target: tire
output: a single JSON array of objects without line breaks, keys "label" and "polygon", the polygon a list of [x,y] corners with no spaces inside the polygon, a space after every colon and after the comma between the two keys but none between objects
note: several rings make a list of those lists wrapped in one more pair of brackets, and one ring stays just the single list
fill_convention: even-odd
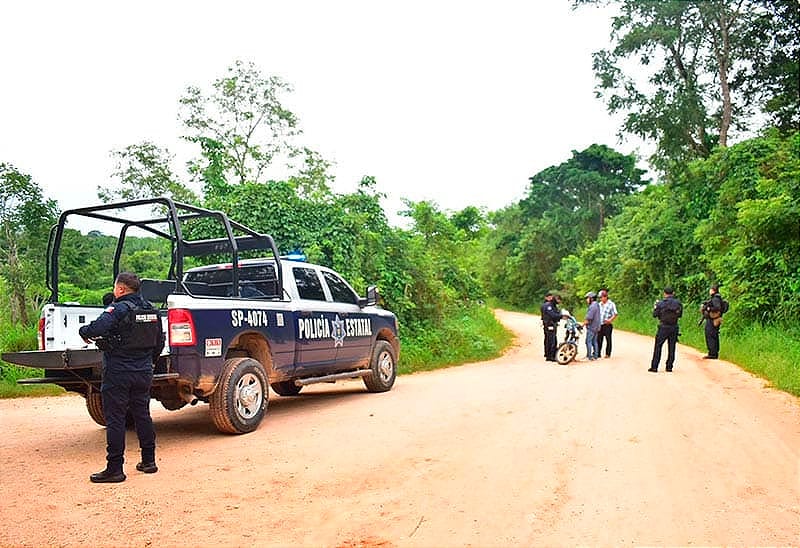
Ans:
[{"label": "tire", "polygon": [[[103,410],[102,401],[102,396],[100,392],[92,391],[86,395],[86,407],[91,418],[100,426],[107,426]],[[132,429],[135,427],[134,420],[132,415],[129,410],[126,415],[126,429]]]},{"label": "tire", "polygon": [[565,365],[572,361],[576,357],[578,350],[577,343],[567,342],[563,342],[557,347],[556,357],[558,364]]},{"label": "tire", "polygon": [[388,342],[378,339],[373,350],[370,363],[371,365],[371,374],[363,377],[363,381],[366,387],[369,392],[385,392],[391,389],[395,381],[397,372],[396,361],[396,357],[394,349]]},{"label": "tire", "polygon": [[86,394],[86,407],[91,418],[100,426],[106,426],[106,423],[102,406],[102,398],[101,393],[93,390]]},{"label": "tire", "polygon": [[267,376],[262,365],[254,359],[238,357],[226,360],[223,366],[216,389],[210,396],[209,401],[212,419],[218,430],[225,433],[238,434],[251,432],[257,429],[266,412],[268,401],[268,385]]},{"label": "tire", "polygon": [[276,382],[270,385],[274,392],[281,396],[293,396],[298,395],[302,388],[302,386],[295,385],[294,381],[282,381],[280,382]]}]

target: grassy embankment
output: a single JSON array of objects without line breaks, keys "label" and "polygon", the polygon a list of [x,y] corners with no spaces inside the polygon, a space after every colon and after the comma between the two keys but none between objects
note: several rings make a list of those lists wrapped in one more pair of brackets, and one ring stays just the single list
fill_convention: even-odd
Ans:
[{"label": "grassy embankment", "polygon": [[[401,325],[401,356],[398,367],[400,374],[436,369],[442,367],[489,359],[499,356],[511,342],[513,336],[501,326],[487,307],[473,307],[463,309],[447,318],[442,326],[437,329],[418,329],[416,333],[405,333]],[[65,394],[63,389],[54,385],[16,385],[16,379],[41,376],[41,370],[22,368],[0,362],[2,373],[0,377],[0,398]],[[0,336],[0,350],[9,351],[35,348],[35,331],[14,329],[7,325]]]},{"label": "grassy embankment", "polygon": [[[19,367],[0,361],[0,398],[7,398],[29,396],[56,395],[66,393],[62,388],[54,385],[20,385],[16,384],[17,379],[43,376],[41,370]],[[0,352],[6,352],[36,349],[36,327],[25,328],[6,322],[0,322]]]},{"label": "grassy embankment", "polygon": [[[736,319],[735,308],[725,318],[720,334],[720,358],[736,364],[742,368],[764,379],[776,388],[800,397],[800,325],[786,326],[765,326],[758,324],[744,324]],[[655,335],[657,323],[653,317],[651,305],[621,305],[617,303],[620,314],[615,324],[616,328],[647,335]],[[699,316],[699,303],[691,304],[684,303],[684,315],[680,322],[680,334],[679,343],[704,351],[706,350],[703,325],[698,325]]]},{"label": "grassy embankment", "polygon": [[504,328],[497,320],[489,308],[484,306],[461,309],[458,313],[448,316],[441,327],[435,330],[418,329],[415,333],[404,333],[401,325],[401,357],[399,365],[400,374],[430,370],[467,363],[487,360],[500,356],[513,340],[513,334]]}]

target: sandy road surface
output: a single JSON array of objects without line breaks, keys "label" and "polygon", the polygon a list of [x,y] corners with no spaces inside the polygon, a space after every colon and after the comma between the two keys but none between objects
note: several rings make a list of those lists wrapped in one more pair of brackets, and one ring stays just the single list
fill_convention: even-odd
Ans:
[{"label": "sandy road surface", "polygon": [[544,362],[539,318],[500,311],[499,318],[519,334],[516,348],[499,360],[400,378],[389,394],[367,394],[359,382],[313,387],[294,399],[272,396],[267,418],[258,431],[244,436],[222,436],[214,430],[205,404],[170,413],[154,402],[160,473],[145,476],[132,469],[138,459],[134,434],[128,434],[128,481],[112,485],[91,485],[87,475],[103,467],[104,431],[89,419],[80,396],[0,401],[0,546],[343,546],[350,547],[441,546],[800,545],[800,405],[798,399],[764,387],[763,382],[727,363],[702,361],[698,352],[681,347],[674,374],[646,372],[653,338],[617,332],[613,359],[559,366]]}]

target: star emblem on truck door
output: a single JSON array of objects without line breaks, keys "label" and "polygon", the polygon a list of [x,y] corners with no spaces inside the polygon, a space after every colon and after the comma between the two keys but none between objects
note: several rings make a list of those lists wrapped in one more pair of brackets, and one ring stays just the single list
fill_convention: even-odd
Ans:
[{"label": "star emblem on truck door", "polygon": [[334,347],[343,346],[343,341],[345,337],[345,333],[344,322],[337,314],[334,319],[331,323],[332,327],[332,336],[334,340]]}]

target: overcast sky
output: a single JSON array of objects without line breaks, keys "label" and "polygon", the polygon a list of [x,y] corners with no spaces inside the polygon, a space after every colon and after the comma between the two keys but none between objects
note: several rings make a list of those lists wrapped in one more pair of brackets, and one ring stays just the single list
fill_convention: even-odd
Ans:
[{"label": "overcast sky", "polygon": [[189,151],[179,140],[178,101],[188,84],[207,88],[237,59],[254,62],[264,75],[278,75],[295,88],[284,102],[299,118],[304,142],[334,164],[335,190],[351,192],[363,175],[375,175],[379,190],[390,195],[384,206],[391,219],[402,206],[400,198],[432,200],[450,212],[473,204],[493,211],[521,199],[530,176],[595,143],[607,144],[624,153],[636,152],[633,144],[617,141],[618,124],[595,96],[590,53],[608,45],[610,12],[590,6],[571,12],[568,0],[484,1],[228,1],[48,2],[30,0],[1,3],[0,160],[30,175],[63,210],[97,203],[97,185],[108,186],[113,165],[109,152],[148,139],[178,155],[175,171],[184,178]]}]

